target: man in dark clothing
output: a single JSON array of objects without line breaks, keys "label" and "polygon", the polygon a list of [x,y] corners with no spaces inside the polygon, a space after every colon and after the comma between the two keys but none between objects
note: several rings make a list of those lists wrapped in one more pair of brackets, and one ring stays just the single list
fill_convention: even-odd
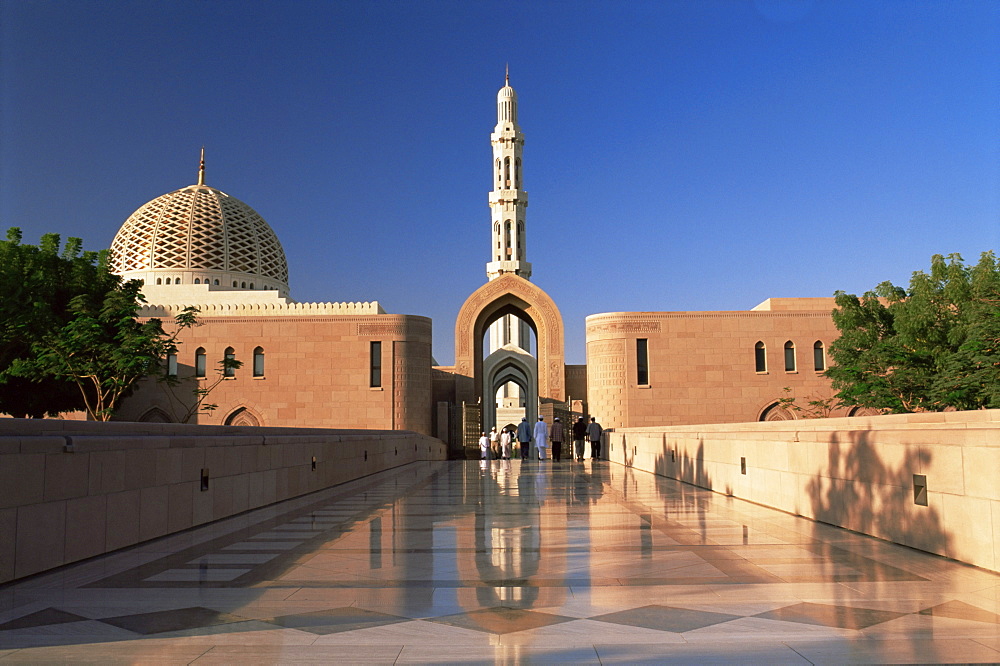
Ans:
[{"label": "man in dark clothing", "polygon": [[[581,461],[584,459],[585,440],[587,433],[587,426],[583,416],[580,416],[577,421],[573,426],[573,436],[576,460]],[[571,450],[571,454],[575,453]]]},{"label": "man in dark clothing", "polygon": [[550,434],[550,439],[552,446],[552,450],[553,460],[560,463],[562,446],[564,439],[564,427],[559,417],[555,417],[553,425]]},{"label": "man in dark clothing", "polygon": [[599,423],[597,423],[595,417],[591,417],[591,422],[587,428],[587,436],[591,443],[592,459],[596,460],[601,458],[601,439],[603,432],[603,430]]},{"label": "man in dark clothing", "polygon": [[516,430],[517,439],[520,445],[521,456],[523,460],[532,460],[530,443],[532,436],[531,429],[526,417],[523,417]]}]

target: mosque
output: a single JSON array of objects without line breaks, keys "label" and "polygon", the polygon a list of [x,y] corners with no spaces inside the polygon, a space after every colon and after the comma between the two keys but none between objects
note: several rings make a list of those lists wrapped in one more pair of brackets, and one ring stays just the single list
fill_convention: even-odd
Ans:
[{"label": "mosque", "polygon": [[[119,420],[220,424],[410,430],[439,437],[457,453],[484,429],[527,419],[593,415],[607,428],[794,419],[802,416],[779,400],[790,395],[803,401],[832,395],[825,371],[828,344],[839,335],[830,316],[833,298],[772,298],[748,311],[600,313],[570,325],[586,325],[586,365],[565,364],[564,325],[558,306],[531,278],[527,239],[528,194],[522,180],[524,136],[518,123],[518,98],[508,79],[497,94],[497,122],[491,135],[493,188],[489,195],[491,234],[485,284],[468,296],[455,322],[455,361],[453,366],[435,366],[431,353],[431,320],[423,316],[386,313],[377,302],[299,303],[291,297],[288,265],[278,236],[251,206],[206,183],[203,154],[196,184],[161,196],[140,207],[122,225],[111,246],[111,269],[128,279],[143,280],[146,302],[139,316],[169,319],[189,305],[199,308],[199,326],[181,332],[178,354],[167,359],[167,372],[178,377],[175,387],[149,379],[122,405]],[[194,411],[194,387],[210,387],[215,411]],[[240,368],[223,370],[218,361],[227,358],[244,362]]]}]

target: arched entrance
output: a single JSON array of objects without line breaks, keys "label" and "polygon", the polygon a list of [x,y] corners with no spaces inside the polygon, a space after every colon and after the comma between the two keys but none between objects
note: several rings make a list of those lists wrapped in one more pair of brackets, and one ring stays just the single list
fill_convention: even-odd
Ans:
[{"label": "arched entrance", "polygon": [[[480,425],[487,423],[486,415],[494,409],[493,394],[501,377],[514,382],[528,374],[524,362],[509,358],[491,364],[489,374],[484,370],[483,337],[490,325],[505,315],[512,315],[526,322],[534,330],[537,352],[535,371],[536,386],[521,386],[526,391],[525,404],[534,408],[538,403],[565,402],[564,330],[561,316],[555,303],[542,289],[521,277],[508,273],[488,282],[471,294],[461,308],[456,321],[455,338],[455,352],[456,398],[459,403],[481,407]],[[468,433],[476,428],[465,428]]]},{"label": "arched entrance", "polygon": [[495,425],[499,428],[510,422],[520,421],[520,415],[515,416],[519,409],[511,410],[497,407],[495,396],[504,385],[512,383],[519,387],[523,395],[529,397],[524,406],[524,414],[531,423],[537,416],[537,361],[527,352],[518,348],[504,348],[483,359],[483,384],[482,425],[487,429]]}]

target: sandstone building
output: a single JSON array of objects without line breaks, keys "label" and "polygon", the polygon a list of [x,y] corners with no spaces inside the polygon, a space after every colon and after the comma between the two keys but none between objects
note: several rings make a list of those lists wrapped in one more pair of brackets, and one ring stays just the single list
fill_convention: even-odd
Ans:
[{"label": "sandstone building", "polygon": [[630,312],[594,314],[573,326],[586,325],[586,366],[565,365],[564,326],[558,306],[531,278],[527,252],[527,194],[523,183],[524,137],[517,120],[517,96],[508,79],[497,95],[497,123],[491,136],[493,187],[489,195],[491,230],[485,284],[467,298],[455,322],[455,364],[432,367],[430,319],[415,315],[388,314],[376,303],[298,303],[292,300],[287,262],[276,233],[248,204],[205,184],[204,155],[196,184],[164,195],[140,207],[122,226],[112,245],[113,270],[128,278],[142,279],[148,303],[140,314],[167,319],[187,306],[198,306],[200,326],[183,332],[179,354],[167,364],[183,385],[172,392],[162,382],[148,381],[126,403],[118,418],[149,421],[177,421],[191,405],[191,386],[206,386],[218,379],[218,360],[233,357],[245,364],[221,380],[208,399],[219,408],[191,419],[198,423],[414,430],[448,440],[454,452],[483,429],[537,416],[593,414],[608,428],[791,419],[802,415],[778,402],[786,396],[803,401],[830,396],[826,350],[838,335],[830,316],[833,298],[772,298],[751,310],[731,312]]}]

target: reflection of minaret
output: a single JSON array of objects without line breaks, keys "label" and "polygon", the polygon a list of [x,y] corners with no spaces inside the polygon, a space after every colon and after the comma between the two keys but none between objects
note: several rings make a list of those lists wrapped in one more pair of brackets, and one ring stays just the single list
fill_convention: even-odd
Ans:
[{"label": "reflection of minaret", "polygon": [[[526,259],[525,213],[528,203],[528,194],[522,188],[522,158],[524,138],[517,121],[517,95],[509,83],[509,69],[503,86],[497,94],[497,123],[491,137],[493,149],[493,189],[489,195],[492,223],[491,261],[486,265],[487,279],[492,280],[505,273],[513,273],[529,280],[531,276],[531,265]],[[506,345],[513,345],[530,352],[530,330],[527,324],[518,318],[508,315],[490,326],[490,354]],[[520,407],[524,404],[517,386],[509,385],[503,389],[501,407]]]}]

